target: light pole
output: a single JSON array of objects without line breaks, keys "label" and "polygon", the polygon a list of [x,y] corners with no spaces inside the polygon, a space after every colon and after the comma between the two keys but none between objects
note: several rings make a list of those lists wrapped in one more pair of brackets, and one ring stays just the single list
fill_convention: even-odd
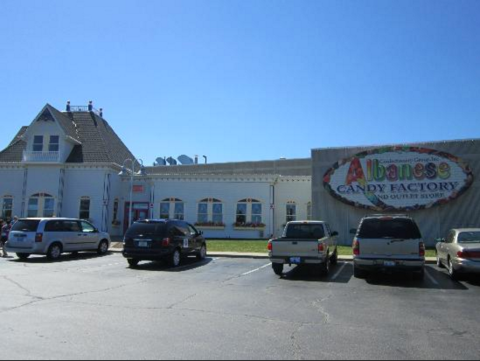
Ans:
[{"label": "light pole", "polygon": [[[128,224],[129,228],[132,224],[133,204],[133,192],[134,176],[143,177],[147,175],[143,162],[140,158],[139,160],[135,159],[126,159],[123,164],[121,172],[119,174],[120,177],[126,176],[130,174],[131,175],[130,186],[130,192],[129,215],[129,222]],[[129,161],[132,165],[131,171],[125,166]],[[135,166],[140,164],[140,170],[135,174]]]}]

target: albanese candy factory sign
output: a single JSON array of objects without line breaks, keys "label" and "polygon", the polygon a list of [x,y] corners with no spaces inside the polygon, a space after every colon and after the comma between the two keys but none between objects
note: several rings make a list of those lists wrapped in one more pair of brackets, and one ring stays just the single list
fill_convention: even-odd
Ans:
[{"label": "albanese candy factory sign", "polygon": [[426,209],[445,204],[458,198],[468,190],[473,183],[474,178],[471,168],[460,159],[450,154],[429,149],[414,147],[386,147],[363,152],[351,158],[343,160],[334,165],[324,176],[324,187],[332,196],[341,201],[355,207],[377,211],[412,211]]}]

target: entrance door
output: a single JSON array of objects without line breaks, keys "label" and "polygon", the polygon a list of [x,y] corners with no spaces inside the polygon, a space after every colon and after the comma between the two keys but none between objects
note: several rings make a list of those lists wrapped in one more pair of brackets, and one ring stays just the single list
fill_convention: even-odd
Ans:
[{"label": "entrance door", "polygon": [[[148,219],[149,215],[149,203],[143,202],[135,203],[134,201],[133,205],[132,218],[132,224],[137,221],[142,220]],[[126,203],[125,209],[124,224],[124,232],[125,234],[129,227],[129,203]]]}]

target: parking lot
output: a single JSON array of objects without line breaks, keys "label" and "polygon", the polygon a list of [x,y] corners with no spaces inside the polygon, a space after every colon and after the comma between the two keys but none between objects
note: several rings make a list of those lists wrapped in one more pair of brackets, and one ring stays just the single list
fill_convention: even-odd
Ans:
[{"label": "parking lot", "polygon": [[199,263],[194,258],[174,271],[159,263],[144,263],[136,270],[129,269],[119,253],[102,257],[94,255],[63,256],[60,262],[52,263],[41,257],[33,257],[27,261],[0,259],[0,331],[2,339],[1,359],[103,359],[357,359],[477,359],[480,354],[480,318],[477,308],[480,292],[480,280],[451,281],[444,270],[429,265],[424,282],[403,276],[381,276],[363,280],[353,278],[353,266],[349,263],[339,263],[325,280],[306,269],[290,268],[282,279],[274,275],[267,260],[211,258]]}]

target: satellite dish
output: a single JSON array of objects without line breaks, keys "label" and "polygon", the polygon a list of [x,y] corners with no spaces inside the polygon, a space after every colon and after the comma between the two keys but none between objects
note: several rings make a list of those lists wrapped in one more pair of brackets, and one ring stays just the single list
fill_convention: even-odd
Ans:
[{"label": "satellite dish", "polygon": [[166,166],[167,164],[166,160],[163,158],[157,158],[156,161],[156,166]]},{"label": "satellite dish", "polygon": [[194,164],[194,160],[191,158],[185,155],[180,155],[182,156],[178,157],[178,161],[183,165],[190,165]]},{"label": "satellite dish", "polygon": [[172,166],[174,166],[178,164],[178,163],[173,157],[169,157],[167,160],[168,163]]}]

